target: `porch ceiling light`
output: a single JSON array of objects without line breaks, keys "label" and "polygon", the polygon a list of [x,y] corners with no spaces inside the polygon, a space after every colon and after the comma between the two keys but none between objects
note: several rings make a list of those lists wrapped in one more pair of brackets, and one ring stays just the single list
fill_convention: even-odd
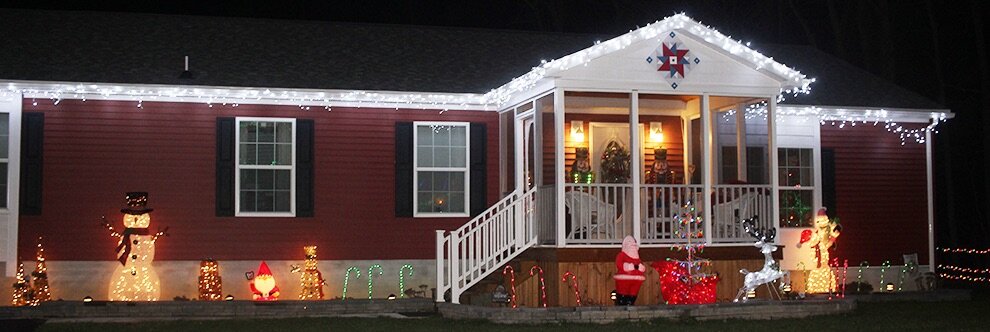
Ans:
[{"label": "porch ceiling light", "polygon": [[649,137],[650,141],[658,143],[662,143],[663,139],[663,131],[661,122],[650,122],[650,128]]},{"label": "porch ceiling light", "polygon": [[570,132],[571,140],[575,142],[584,142],[585,138],[585,134],[583,128],[583,121],[571,121],[571,127]]}]

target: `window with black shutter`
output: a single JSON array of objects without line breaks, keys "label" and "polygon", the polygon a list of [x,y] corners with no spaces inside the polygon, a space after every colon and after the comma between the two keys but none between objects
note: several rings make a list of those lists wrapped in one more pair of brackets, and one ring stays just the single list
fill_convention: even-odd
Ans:
[{"label": "window with black shutter", "polygon": [[396,126],[396,178],[395,189],[396,204],[395,209],[397,217],[463,217],[476,215],[487,208],[486,182],[487,134],[485,124],[461,122],[398,122]]}]

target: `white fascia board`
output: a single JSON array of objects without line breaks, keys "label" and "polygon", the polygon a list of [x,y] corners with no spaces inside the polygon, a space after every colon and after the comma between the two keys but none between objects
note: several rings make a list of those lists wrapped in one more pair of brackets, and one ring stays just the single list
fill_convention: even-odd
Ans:
[{"label": "white fascia board", "polygon": [[251,87],[234,87],[179,85],[91,83],[36,81],[0,80],[0,94],[23,94],[24,98],[47,99],[57,102],[66,99],[132,101],[136,103],[145,102],[189,102],[213,104],[245,104],[290,105],[302,108],[315,107],[322,107],[330,110],[334,107],[353,107],[438,110],[469,110],[496,111],[498,105],[486,102],[482,94],[382,91],[302,89]]},{"label": "white fascia board", "polygon": [[887,119],[894,121],[909,123],[929,123],[933,119],[949,119],[954,118],[955,114],[948,109],[925,109],[858,107],[842,106],[789,105],[778,105],[778,114],[793,116],[816,116],[820,118],[825,117],[834,117],[834,120],[863,121],[871,122],[871,121]]}]

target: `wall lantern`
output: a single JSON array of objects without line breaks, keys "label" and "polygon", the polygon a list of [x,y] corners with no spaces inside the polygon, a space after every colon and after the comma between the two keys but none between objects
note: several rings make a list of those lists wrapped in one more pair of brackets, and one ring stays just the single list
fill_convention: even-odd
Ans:
[{"label": "wall lantern", "polygon": [[585,135],[583,127],[583,121],[571,121],[570,135],[573,142],[584,142],[585,138]]},{"label": "wall lantern", "polygon": [[747,291],[746,296],[749,299],[755,299],[756,297],[756,292],[754,288],[753,290],[751,290]]},{"label": "wall lantern", "polygon": [[650,142],[663,143],[663,135],[662,122],[650,122],[649,137]]},{"label": "wall lantern", "polygon": [[90,296],[85,296],[82,301],[85,303],[89,303],[93,302],[93,298]]},{"label": "wall lantern", "polygon": [[892,292],[895,290],[895,286],[894,283],[887,283],[885,286],[885,290],[888,292]]},{"label": "wall lantern", "polygon": [[394,300],[396,299],[396,295],[394,294],[389,294],[387,298],[389,300]]}]

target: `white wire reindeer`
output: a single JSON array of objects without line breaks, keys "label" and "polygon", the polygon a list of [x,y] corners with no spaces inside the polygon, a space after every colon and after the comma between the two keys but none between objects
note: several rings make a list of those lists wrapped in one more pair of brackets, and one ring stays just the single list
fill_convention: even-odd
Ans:
[{"label": "white wire reindeer", "polygon": [[739,291],[733,302],[738,302],[741,298],[744,302],[748,299],[746,295],[748,292],[753,291],[760,285],[767,284],[786,276],[789,278],[789,273],[780,270],[779,264],[773,259],[772,254],[778,248],[772,243],[776,234],[776,228],[762,229],[757,229],[755,225],[758,217],[756,216],[741,221],[745,232],[757,239],[755,247],[760,248],[765,257],[765,262],[763,267],[760,271],[750,272],[745,269],[741,269],[740,273],[745,274],[744,286]]}]

